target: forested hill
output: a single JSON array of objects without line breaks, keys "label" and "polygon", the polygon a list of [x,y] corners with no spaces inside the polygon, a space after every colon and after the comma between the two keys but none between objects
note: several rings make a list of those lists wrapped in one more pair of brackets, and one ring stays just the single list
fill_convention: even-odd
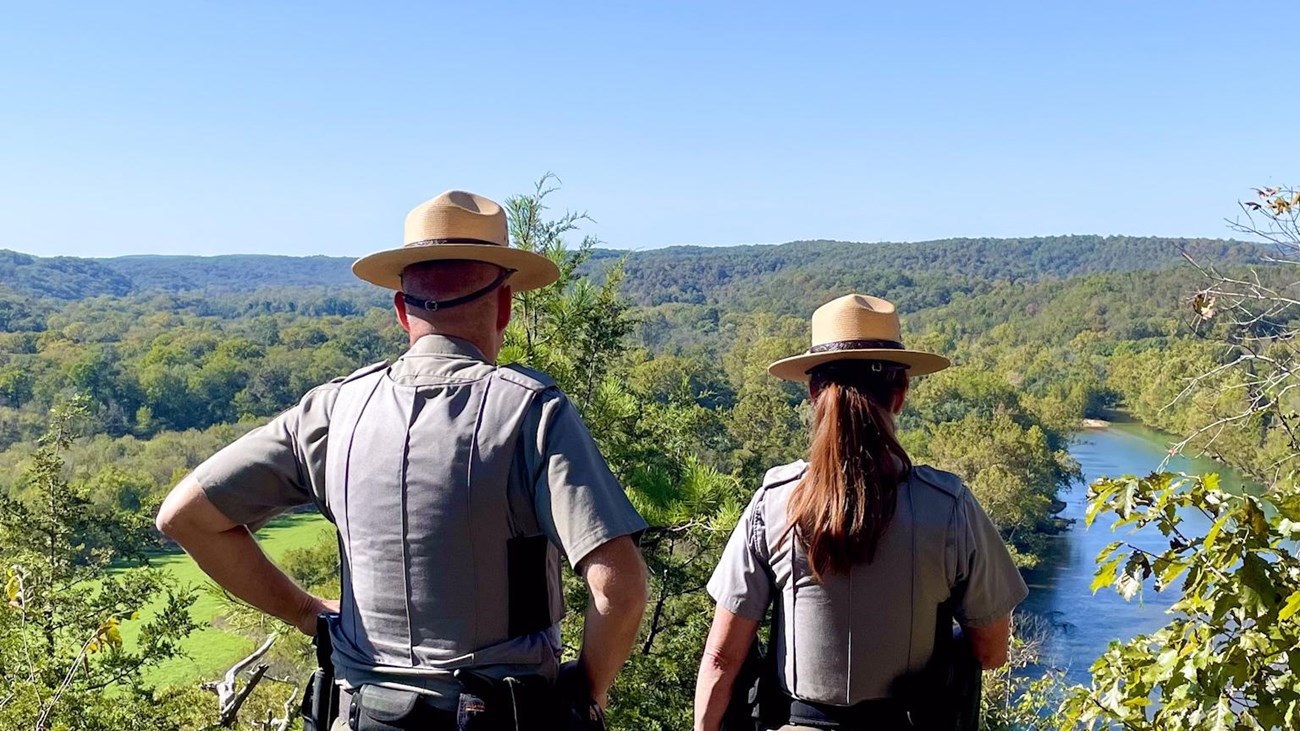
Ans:
[{"label": "forested hill", "polygon": [[349,271],[353,259],[338,257],[298,257],[265,255],[183,256],[131,256],[97,259],[73,257],[36,257],[0,248],[0,285],[18,294],[78,299],[104,295],[119,296],[157,292],[211,291],[216,292],[250,292],[264,289],[304,286],[340,287],[359,284]]},{"label": "forested hill", "polygon": [[[622,292],[635,303],[649,306],[666,303],[725,304],[729,307],[793,313],[806,312],[835,294],[864,289],[885,297],[905,293],[909,311],[945,304],[954,292],[982,293],[998,282],[1027,282],[1099,273],[1164,269],[1184,263],[1180,251],[1221,264],[1256,262],[1261,251],[1256,245],[1226,240],[1087,236],[1058,236],[1010,239],[952,239],[906,244],[869,244],[833,241],[802,241],[775,246],[677,247],[637,252],[627,257]],[[612,252],[600,252],[600,258],[620,255]]]},{"label": "forested hill", "polygon": [[[909,244],[806,241],[777,245],[718,247],[679,247],[631,252],[597,250],[588,266],[596,271],[625,260],[624,294],[637,305],[654,305],[669,302],[742,304],[764,292],[799,293],[787,306],[804,309],[803,298],[870,285],[871,290],[885,295],[903,287],[928,292],[933,301],[912,300],[915,308],[944,303],[953,291],[978,291],[991,282],[1062,278],[1084,274],[1165,268],[1181,261],[1180,246],[1221,263],[1245,263],[1255,258],[1259,250],[1250,244],[1219,240],[1082,236],[1014,239],[953,239]],[[133,256],[99,259],[68,257],[43,258],[0,249],[0,286],[22,295],[78,299],[102,295],[123,296],[156,292],[250,292],[269,288],[316,287],[338,288],[359,285],[350,273],[351,258],[236,255],[209,257],[179,256]]]}]

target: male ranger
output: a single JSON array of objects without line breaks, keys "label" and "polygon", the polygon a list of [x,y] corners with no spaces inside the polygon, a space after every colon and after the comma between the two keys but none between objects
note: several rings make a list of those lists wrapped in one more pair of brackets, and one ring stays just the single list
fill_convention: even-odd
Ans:
[{"label": "male ranger", "polygon": [[[509,247],[505,213],[498,204],[477,195],[451,190],[415,208],[405,220],[405,246],[361,258],[352,269],[363,280],[394,290],[395,315],[409,335],[410,349],[398,361],[368,367],[312,390],[295,406],[211,457],[173,489],[158,515],[158,527],[182,546],[209,576],[231,593],[311,635],[320,614],[327,613],[334,669],[342,691],[337,729],[563,728],[559,718],[573,707],[557,708],[552,683],[585,689],[578,706],[604,706],[607,691],[630,652],[646,600],[645,568],[633,538],[646,527],[610,471],[573,406],[545,374],[495,363],[511,313],[512,292],[547,286],[560,275],[550,259]],[[342,601],[333,603],[307,594],[265,557],[250,533],[287,508],[315,502],[337,526],[341,556]],[[559,623],[564,611],[559,572],[561,551],[584,579],[590,592],[579,660],[561,673]]]}]

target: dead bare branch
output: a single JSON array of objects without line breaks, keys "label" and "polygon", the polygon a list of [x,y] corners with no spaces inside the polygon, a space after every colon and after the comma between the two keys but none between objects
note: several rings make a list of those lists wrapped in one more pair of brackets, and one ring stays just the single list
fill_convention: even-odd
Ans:
[{"label": "dead bare branch", "polygon": [[219,725],[223,727],[232,727],[237,719],[238,713],[248,696],[261,680],[269,668],[267,664],[260,664],[250,673],[249,678],[242,688],[238,688],[238,677],[251,665],[256,662],[266,654],[276,639],[276,635],[271,635],[251,654],[230,668],[221,681],[204,683],[199,687],[215,692],[219,702]]},{"label": "dead bare branch", "polygon": [[1162,410],[1194,398],[1204,401],[1205,422],[1172,447],[1171,455],[1194,449],[1228,463],[1243,462],[1243,455],[1224,452],[1241,451],[1239,439],[1230,451],[1217,445],[1227,435],[1249,427],[1262,447],[1267,439],[1280,437],[1288,447],[1285,457],[1272,457],[1264,464],[1255,456],[1245,472],[1272,485],[1293,481],[1300,472],[1295,456],[1300,455],[1299,401],[1294,390],[1300,386],[1300,196],[1294,188],[1272,187],[1255,190],[1259,199],[1240,202],[1241,216],[1226,221],[1232,231],[1269,248],[1257,258],[1258,265],[1227,271],[1183,248],[1182,257],[1204,277],[1205,283],[1187,302],[1194,315],[1193,326],[1198,334],[1220,342],[1225,347],[1217,362],[1184,380],[1177,394]]}]

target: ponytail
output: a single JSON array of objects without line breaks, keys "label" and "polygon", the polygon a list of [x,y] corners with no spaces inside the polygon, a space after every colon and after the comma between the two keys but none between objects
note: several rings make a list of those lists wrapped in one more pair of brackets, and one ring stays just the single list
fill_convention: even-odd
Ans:
[{"label": "ponytail", "polygon": [[848,573],[854,564],[873,561],[880,539],[894,517],[898,486],[907,477],[913,464],[895,435],[893,404],[909,385],[905,369],[894,364],[871,361],[836,361],[813,370],[811,384],[815,408],[808,470],[793,492],[788,505],[789,525],[805,549],[814,578],[820,581],[824,575]]}]

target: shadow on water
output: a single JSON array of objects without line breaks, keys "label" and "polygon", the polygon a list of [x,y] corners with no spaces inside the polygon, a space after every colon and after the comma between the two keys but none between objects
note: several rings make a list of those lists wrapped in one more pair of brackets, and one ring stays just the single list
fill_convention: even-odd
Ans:
[{"label": "shadow on water", "polygon": [[[1147,586],[1140,600],[1127,602],[1107,587],[1092,595],[1090,588],[1095,569],[1095,556],[1111,541],[1122,540],[1150,551],[1167,549],[1167,540],[1155,530],[1135,532],[1130,529],[1112,530],[1111,523],[1100,518],[1090,529],[1084,525],[1088,485],[1099,478],[1126,475],[1146,475],[1156,471],[1167,456],[1172,437],[1136,424],[1124,424],[1081,433],[1070,451],[1081,466],[1086,482],[1074,486],[1060,498],[1066,504],[1059,516],[1072,522],[1068,528],[1053,538],[1040,566],[1025,573],[1031,592],[1020,611],[1033,615],[1050,629],[1044,641],[1044,664],[1063,669],[1071,683],[1087,683],[1091,665],[1112,640],[1126,641],[1139,634],[1151,632],[1164,625],[1167,609],[1178,599],[1175,592],[1156,593]],[[1226,484],[1240,484],[1239,478],[1212,461],[1178,456],[1170,460],[1166,470],[1194,474],[1219,471]],[[1209,526],[1201,516],[1188,516],[1188,529],[1201,533]]]}]

